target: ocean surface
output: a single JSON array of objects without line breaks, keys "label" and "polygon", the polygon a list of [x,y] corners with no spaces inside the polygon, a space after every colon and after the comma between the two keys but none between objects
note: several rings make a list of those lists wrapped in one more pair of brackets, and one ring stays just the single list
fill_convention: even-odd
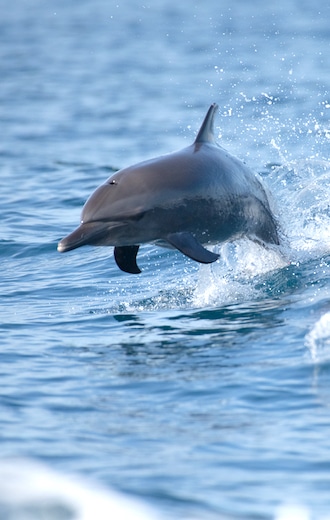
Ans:
[{"label": "ocean surface", "polygon": [[[0,0],[0,196],[1,212],[0,263],[0,520],[123,518],[108,503],[95,515],[102,501],[97,492],[85,509],[83,498],[96,486],[132,500],[132,518],[139,518],[134,499],[163,519],[316,520],[330,518],[330,161],[330,5],[328,1],[286,0],[271,3],[258,0],[205,0],[201,2],[165,0],[82,0],[73,3],[66,0]],[[284,256],[244,239],[215,247],[222,257],[212,266],[201,266],[177,252],[146,244],[139,253],[140,276],[122,273],[114,263],[112,248],[87,247],[59,255],[56,243],[79,224],[82,206],[94,189],[120,168],[191,144],[211,102],[220,104],[215,126],[218,142],[262,176],[281,230]],[[75,478],[83,480],[77,513],[70,487]],[[42,487],[47,474],[52,476],[48,491]],[[37,481],[33,492],[26,484]]]}]

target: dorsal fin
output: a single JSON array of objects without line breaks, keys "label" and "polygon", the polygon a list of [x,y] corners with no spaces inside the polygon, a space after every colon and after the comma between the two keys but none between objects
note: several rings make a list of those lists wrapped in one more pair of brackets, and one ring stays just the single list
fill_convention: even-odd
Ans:
[{"label": "dorsal fin", "polygon": [[213,143],[215,142],[214,133],[214,119],[217,108],[218,110],[218,105],[214,102],[210,107],[201,126],[194,143],[201,143],[206,142]]}]

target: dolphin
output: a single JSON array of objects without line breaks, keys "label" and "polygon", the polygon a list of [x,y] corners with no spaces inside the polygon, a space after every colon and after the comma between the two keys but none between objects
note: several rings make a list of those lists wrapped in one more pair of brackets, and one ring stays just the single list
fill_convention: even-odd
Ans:
[{"label": "dolphin", "polygon": [[203,246],[228,241],[244,236],[264,244],[279,244],[279,240],[276,221],[271,211],[267,195],[259,177],[242,162],[216,143],[213,130],[215,113],[218,107],[214,102],[210,107],[193,144],[178,151],[157,157],[120,170],[115,173],[92,193],[83,208],[79,227],[58,243],[58,252],[66,252],[85,245],[104,246],[114,246],[114,257],[119,268],[123,271],[134,274],[140,273],[136,258],[140,245],[146,243],[157,243],[164,247],[175,248],[188,257],[200,263],[213,263],[220,257]]}]

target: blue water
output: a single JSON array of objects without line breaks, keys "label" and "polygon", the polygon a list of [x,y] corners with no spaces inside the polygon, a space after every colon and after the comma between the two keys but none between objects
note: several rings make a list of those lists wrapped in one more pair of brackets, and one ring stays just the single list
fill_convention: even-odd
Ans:
[{"label": "blue water", "polygon": [[[330,516],[330,171],[329,155],[330,135],[330,5],[327,1],[288,0],[279,2],[212,0],[200,2],[83,0],[79,2],[31,0],[1,3],[0,32],[0,199],[1,203],[0,456],[7,458],[26,456],[64,474],[73,473],[143,500],[166,518],[270,519],[285,504],[301,504],[315,520]],[[200,266],[178,253],[144,245],[138,257],[142,275],[123,274],[115,264],[111,248],[83,248],[63,255],[56,252],[57,241],[78,226],[82,205],[93,190],[117,168],[191,144],[208,107],[214,101],[220,106],[215,128],[220,143],[264,177],[282,232],[285,257],[244,240],[218,247],[222,260],[211,266]]]}]

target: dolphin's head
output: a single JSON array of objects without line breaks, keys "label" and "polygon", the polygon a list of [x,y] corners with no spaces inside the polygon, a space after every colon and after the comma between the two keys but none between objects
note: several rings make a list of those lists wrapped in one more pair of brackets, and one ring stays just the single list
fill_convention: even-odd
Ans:
[{"label": "dolphin's head", "polygon": [[122,182],[123,175],[118,175],[118,172],[95,190],[84,205],[81,216],[81,222],[78,228],[59,242],[57,248],[59,252],[66,252],[84,245],[113,246],[120,244],[129,245],[135,242],[138,233],[136,225],[143,214],[143,209],[141,205],[141,201],[136,200],[139,198],[138,190],[131,189],[127,189],[127,183]]}]

